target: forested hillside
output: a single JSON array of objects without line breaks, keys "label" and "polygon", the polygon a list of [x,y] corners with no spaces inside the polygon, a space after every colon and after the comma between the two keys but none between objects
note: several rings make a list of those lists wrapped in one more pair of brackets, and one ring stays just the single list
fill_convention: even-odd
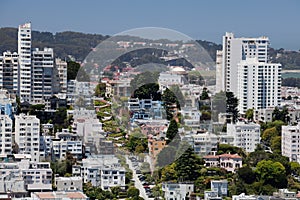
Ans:
[{"label": "forested hillside", "polygon": [[[65,59],[68,59],[69,55],[80,61],[84,59],[88,54],[91,50],[95,46],[108,37],[109,36],[105,36],[98,34],[87,34],[76,32],[66,31],[68,32],[62,32],[54,34],[47,32],[32,31],[32,47],[37,48],[42,48],[47,47],[54,48],[55,56]],[[0,52],[8,50],[13,51],[17,51],[17,28],[0,28]]]},{"label": "forested hillside", "polygon": [[[105,36],[98,34],[88,34],[68,31],[64,32],[60,32],[55,34],[49,32],[45,32],[33,31],[32,34],[33,48],[39,48],[50,47],[55,49],[56,56],[64,59],[68,59],[70,55],[76,59],[76,60],[81,61],[87,56],[91,49],[95,47],[102,41],[108,38],[110,36]],[[270,48],[269,54],[272,62],[277,62],[281,63],[284,69],[300,69],[300,51],[287,51],[283,49],[276,49]],[[17,28],[0,28],[0,53],[7,50],[13,51],[17,51]],[[222,49],[222,45],[207,41],[197,40],[197,42],[205,48],[211,56],[214,61],[216,56],[216,51]]]}]

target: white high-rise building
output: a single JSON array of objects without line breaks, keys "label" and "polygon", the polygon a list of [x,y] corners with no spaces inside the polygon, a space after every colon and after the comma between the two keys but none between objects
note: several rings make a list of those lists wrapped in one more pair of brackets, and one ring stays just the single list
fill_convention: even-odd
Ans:
[{"label": "white high-rise building", "polygon": [[21,114],[17,116],[15,116],[15,141],[18,145],[19,153],[24,154],[30,154],[31,156],[31,160],[34,161],[39,161],[40,157],[40,150],[39,152],[40,146],[40,121],[36,116]]},{"label": "white high-rise building", "polygon": [[288,157],[290,161],[294,161],[300,163],[300,146],[299,148],[300,142],[300,124],[299,122],[296,126],[292,126],[290,125],[286,126],[282,126],[281,145],[281,147],[282,155]]},{"label": "white high-rise building", "polygon": [[18,73],[19,61],[19,57],[17,53],[16,52],[12,53],[8,51],[3,53],[3,56],[0,56],[0,87],[1,89],[5,89],[11,94],[17,94],[18,90]]},{"label": "white high-rise building", "polygon": [[0,154],[10,154],[12,151],[12,121],[8,115],[0,115],[0,136],[1,134],[0,141]]},{"label": "white high-rise building", "polygon": [[18,45],[19,65],[19,79],[18,94],[20,97],[21,102],[28,101],[28,103],[31,99],[31,47],[31,23],[25,23],[24,25],[20,25],[19,27],[18,34]]},{"label": "white high-rise building", "polygon": [[222,51],[217,51],[216,60],[216,77],[217,81],[216,88],[216,92],[225,91],[231,91],[239,100],[239,104],[238,109],[242,114],[246,112],[246,110],[251,108],[258,109],[279,106],[281,101],[281,97],[280,93],[281,87],[281,64],[269,63],[268,51],[269,45],[269,39],[263,36],[256,38],[235,38],[233,33],[226,33],[223,37],[223,47]]},{"label": "white high-rise building", "polygon": [[255,58],[248,58],[245,60],[243,60],[238,63],[238,74],[237,78],[238,88],[236,96],[239,100],[238,110],[243,114],[246,113],[247,109],[252,108],[255,110],[267,108],[272,107],[279,106],[281,101],[281,64],[269,63],[260,62]]},{"label": "white high-rise building", "polygon": [[221,50],[217,50],[216,55],[216,81],[217,79],[216,84],[216,92],[225,91],[225,82],[224,77],[223,79],[225,73],[224,70],[225,70],[222,65],[223,57],[223,51]]},{"label": "white high-rise building", "polygon": [[55,92],[60,93],[67,93],[67,62],[60,59],[55,59],[55,63],[56,75],[56,80],[58,84],[58,91]]},{"label": "white high-rise building", "polygon": [[[223,37],[223,47],[222,51],[217,51],[217,63],[216,70],[222,73],[222,75],[217,75],[217,85],[216,92],[223,91],[230,91],[236,94],[238,89],[237,80],[238,68],[238,64],[241,60],[245,60],[247,58],[257,58],[259,62],[268,63],[268,54],[269,40],[267,37],[249,38],[235,38],[233,33],[227,33]],[[222,55],[222,60],[220,59]]]},{"label": "white high-rise building", "polygon": [[41,104],[49,102],[49,100],[52,96],[53,94],[53,87],[52,83],[53,77],[53,70],[54,64],[53,53],[53,49],[51,48],[44,48],[44,50],[34,49],[32,53],[32,81],[31,102],[34,104]]},{"label": "white high-rise building", "polygon": [[227,136],[232,136],[233,140],[232,145],[235,146],[242,148],[247,152],[252,152],[256,149],[256,145],[260,143],[260,125],[252,123],[248,124],[246,124],[242,122],[238,122],[237,124],[227,124]]}]

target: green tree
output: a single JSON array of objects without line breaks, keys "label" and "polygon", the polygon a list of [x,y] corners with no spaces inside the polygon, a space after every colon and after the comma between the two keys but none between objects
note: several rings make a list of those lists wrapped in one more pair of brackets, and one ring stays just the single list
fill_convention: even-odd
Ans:
[{"label": "green tree", "polygon": [[72,166],[76,164],[76,160],[71,153],[67,151],[66,154],[65,158],[66,166],[66,173],[72,174]]},{"label": "green tree", "polygon": [[137,188],[133,187],[130,187],[127,191],[127,197],[131,198],[135,198],[139,196],[140,192]]},{"label": "green tree", "polygon": [[249,165],[249,166],[254,167],[258,164],[257,163],[263,160],[266,160],[270,158],[271,154],[267,152],[263,151],[265,150],[261,148],[262,149],[257,149],[253,152],[252,152],[248,155],[246,159],[246,163],[250,164]]},{"label": "green tree", "polygon": [[121,190],[120,186],[114,186],[116,187],[111,187],[110,189],[112,193],[115,197],[118,197],[120,192],[121,192]]},{"label": "green tree", "polygon": [[72,61],[68,61],[67,64],[67,80],[75,80],[83,82],[89,82],[90,78],[88,74],[86,73],[85,68],[81,67],[79,63]]},{"label": "green tree", "polygon": [[21,105],[20,98],[17,94],[16,99],[16,105],[17,103],[16,111],[16,115],[18,115],[21,111]]},{"label": "green tree", "polygon": [[271,185],[274,187],[279,188],[285,188],[287,184],[286,171],[284,166],[279,162],[274,162],[271,160],[263,160],[258,163],[256,167],[255,172],[260,180],[264,183],[264,185],[270,184]]},{"label": "green tree", "polygon": [[256,179],[256,176],[254,171],[248,166],[245,166],[237,170],[237,173],[238,177],[246,183],[248,184],[252,184]]},{"label": "green tree", "polygon": [[126,146],[130,152],[135,152],[137,151],[138,153],[145,152],[148,150],[148,142],[146,137],[141,133],[132,133],[129,137],[129,139],[126,144]]},{"label": "green tree", "polygon": [[31,105],[30,107],[29,114],[32,115],[36,115],[40,114],[40,111],[43,111],[45,107],[45,105],[43,104],[38,104],[34,105]]},{"label": "green tree", "polygon": [[80,68],[80,64],[76,62],[72,61],[68,61],[67,64],[67,78],[68,82],[70,80],[75,80],[79,69]]},{"label": "green tree", "polygon": [[246,118],[251,121],[253,121],[254,113],[254,109],[248,109],[245,114]]},{"label": "green tree", "polygon": [[55,113],[53,119],[53,124],[59,128],[60,129],[64,127],[65,128],[67,128],[68,127],[67,122],[67,108],[64,108],[62,107],[57,109]]},{"label": "green tree", "polygon": [[272,117],[273,117],[272,120],[273,121],[279,120],[284,122],[285,123],[289,122],[290,120],[288,109],[286,106],[284,106],[281,111],[277,108],[279,107],[275,107],[274,112],[273,110]]},{"label": "green tree", "polygon": [[168,138],[168,142],[172,141],[174,138],[178,133],[178,126],[177,122],[173,119],[172,119],[169,125],[168,129],[166,133],[166,137]]},{"label": "green tree", "polygon": [[289,158],[280,154],[275,153],[271,153],[273,154],[270,154],[270,160],[274,161],[272,162],[277,162],[281,163],[284,167],[286,172],[286,176],[290,174],[291,173],[291,169],[290,165]]},{"label": "green tree", "polygon": [[94,95],[98,97],[105,97],[106,89],[106,84],[104,83],[98,83],[95,89],[95,91]]},{"label": "green tree", "polygon": [[207,121],[207,120],[211,120],[211,112],[209,111],[202,111],[201,114],[200,120]]},{"label": "green tree", "polygon": [[300,174],[300,164],[297,162],[290,162],[290,165],[292,174],[297,175],[299,176]]},{"label": "green tree", "polygon": [[177,164],[173,163],[169,165],[168,165],[163,168],[162,167],[161,174],[161,180],[164,181],[176,181],[177,179],[177,173],[175,169],[176,165]]},{"label": "green tree", "polygon": [[271,144],[271,150],[272,148],[273,153],[280,154],[281,154],[281,136],[276,136],[272,138],[270,142]]},{"label": "green tree", "polygon": [[205,89],[204,87],[200,97],[200,100],[206,100],[210,99],[209,94],[209,92],[207,88],[205,86]]},{"label": "green tree", "polygon": [[177,105],[179,104],[177,99],[173,92],[168,88],[165,88],[167,89],[163,92],[162,97],[162,101],[163,101],[167,116],[167,119],[170,120],[173,118],[173,114],[172,107],[175,103]]},{"label": "green tree", "polygon": [[137,88],[134,92],[132,97],[134,98],[143,99],[151,99],[156,101],[157,100],[161,101],[161,93],[159,91],[159,85],[156,83],[151,83],[140,86],[138,89]]},{"label": "green tree", "polygon": [[137,154],[141,153],[144,153],[145,151],[145,146],[144,148],[143,144],[138,144],[135,148],[135,153],[139,153]]},{"label": "green tree", "polygon": [[160,197],[163,195],[161,188],[158,186],[156,186],[152,188],[153,194],[154,197],[158,199]]},{"label": "green tree", "polygon": [[239,112],[237,108],[238,104],[238,100],[234,95],[232,92],[226,92],[226,112],[232,114],[234,123],[237,119],[238,117],[238,112]]},{"label": "green tree", "polygon": [[[200,158],[196,155],[191,147],[189,147],[186,149],[186,147],[185,148],[183,143],[183,147],[179,147],[177,158],[179,154],[181,156],[176,160],[175,171],[177,172],[177,176],[180,182],[181,181],[192,181],[196,180],[199,175],[200,165]],[[182,151],[181,149],[185,149],[185,152],[182,154],[181,155]]]},{"label": "green tree", "polygon": [[273,128],[269,128],[264,131],[263,132],[261,138],[263,143],[269,146],[271,145],[271,141],[273,137],[274,139],[274,137],[279,136],[279,134],[276,128],[277,127],[271,127]]},{"label": "green tree", "polygon": [[287,123],[283,123],[285,122],[279,120],[275,120],[275,121],[265,123],[261,123],[261,130],[263,133],[266,129],[275,127],[279,134],[280,132],[281,134],[281,129],[282,125],[284,125]]}]

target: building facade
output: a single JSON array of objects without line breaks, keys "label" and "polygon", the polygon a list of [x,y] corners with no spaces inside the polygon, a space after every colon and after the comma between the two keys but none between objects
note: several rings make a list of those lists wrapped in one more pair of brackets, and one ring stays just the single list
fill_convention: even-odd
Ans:
[{"label": "building facade", "polygon": [[203,157],[205,162],[205,166],[208,167],[218,167],[223,168],[227,171],[230,172],[234,172],[238,169],[242,167],[242,157],[238,156],[239,155],[227,154],[222,154],[220,155],[208,155]]},{"label": "building facade", "polygon": [[82,160],[81,165],[74,165],[72,168],[72,172],[73,176],[78,176],[82,177],[84,183],[90,182],[94,186],[101,187],[101,189],[106,190],[112,187],[119,186],[122,188],[125,188],[125,168],[121,166],[118,159],[113,155],[103,155],[96,157],[92,157]]},{"label": "building facade", "polygon": [[231,145],[236,146],[242,148],[247,152],[253,152],[258,144],[260,143],[260,125],[252,123],[248,124],[247,124],[243,122],[239,122],[236,124],[227,124],[227,135],[229,135],[233,137],[233,144]]},{"label": "building facade", "polygon": [[300,164],[300,147],[299,149],[300,141],[300,125],[299,122],[296,126],[292,126],[290,125],[286,126],[282,126],[281,146],[282,154],[284,156],[288,157],[290,161],[299,162]]},{"label": "building facade", "polygon": [[211,191],[213,191],[217,193],[219,197],[223,196],[227,196],[228,194],[228,181],[226,180],[211,180]]},{"label": "building facade", "polygon": [[15,141],[17,144],[19,153],[24,154],[30,154],[32,159],[32,161],[39,161],[40,159],[40,121],[36,116],[21,114],[15,116]]},{"label": "building facade", "polygon": [[221,76],[217,75],[217,85],[216,92],[223,91],[230,91],[237,95],[238,86],[237,82],[238,68],[238,64],[241,60],[245,60],[247,58],[257,58],[258,62],[267,63],[268,61],[268,56],[269,40],[267,37],[249,38],[235,38],[234,34],[226,32],[225,36],[223,36],[223,47],[222,51],[217,52],[217,67],[216,71],[223,73]]},{"label": "building facade", "polygon": [[164,198],[167,200],[172,200],[176,199],[180,200],[184,200],[190,197],[191,195],[194,191],[194,186],[193,184],[177,183],[163,183],[162,186],[162,190],[164,194]]},{"label": "building facade", "polygon": [[53,49],[49,48],[44,48],[44,50],[40,50],[36,48],[32,53],[32,94],[31,99],[33,104],[49,104],[50,98],[52,97],[53,93],[53,81],[52,83],[53,77],[53,69],[54,65],[53,54]]},{"label": "building facade", "polygon": [[7,115],[0,115],[0,154],[11,154],[12,152],[12,129],[13,123],[11,118]]},{"label": "building facade", "polygon": [[81,191],[83,190],[82,185],[82,178],[80,177],[55,177],[55,184],[58,192],[59,191]]},{"label": "building facade", "polygon": [[3,56],[0,56],[0,89],[5,89],[11,94],[17,94],[18,90],[18,79],[19,57],[17,53],[16,52],[12,53],[8,51],[7,52],[3,52]]},{"label": "building facade", "polygon": [[238,110],[239,108],[240,113],[245,114],[248,109],[252,108],[255,110],[267,108],[272,107],[279,106],[281,101],[281,64],[265,63],[259,62],[257,58],[249,58],[238,63],[237,76],[238,89],[236,94],[239,101]]},{"label": "building facade", "polygon": [[18,92],[21,102],[25,101],[30,102],[31,98],[31,80],[32,76],[31,65],[31,23],[25,23],[24,25],[20,25],[18,31],[18,45],[19,65],[19,77]]},{"label": "building facade", "polygon": [[[27,191],[51,191],[52,189],[52,170],[49,162],[30,162],[28,167],[24,169],[22,169],[22,175],[24,179]],[[22,168],[23,166],[19,167]]]},{"label": "building facade", "polygon": [[56,73],[55,73],[57,77],[56,76],[56,80],[58,84],[57,91],[56,89],[55,93],[67,93],[67,62],[57,58],[56,60],[55,58],[55,67]]},{"label": "building facade", "polygon": [[217,135],[209,132],[190,132],[185,136],[181,139],[188,142],[193,148],[195,153],[199,155],[204,156],[209,154],[217,150],[217,147],[219,139]]}]

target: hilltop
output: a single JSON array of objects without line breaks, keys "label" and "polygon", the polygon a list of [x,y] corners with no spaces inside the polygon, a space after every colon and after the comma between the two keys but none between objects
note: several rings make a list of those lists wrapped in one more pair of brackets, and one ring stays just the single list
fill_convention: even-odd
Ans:
[{"label": "hilltop", "polygon": [[[94,47],[102,41],[108,38],[110,36],[105,36],[98,34],[88,34],[68,31],[64,32],[60,32],[55,34],[48,32],[32,31],[32,46],[35,48],[42,48],[47,47],[54,48],[56,57],[64,58],[68,58],[68,55],[71,55],[76,58],[76,60],[82,61],[87,55],[91,50]],[[17,51],[17,36],[18,28],[0,28],[0,52],[8,50],[13,51]]]},{"label": "hilltop", "polygon": [[[35,31],[33,29],[32,34],[32,46],[36,48],[40,48],[49,47],[55,49],[55,56],[64,59],[69,59],[69,55],[79,61],[81,61],[87,56],[89,52],[101,42],[109,37],[108,35],[94,34],[89,34],[77,32],[68,31],[56,33]],[[300,51],[287,51],[282,48],[278,49],[269,48],[271,49],[269,51],[271,62],[277,62],[281,63],[284,69],[300,69]],[[13,51],[17,51],[17,28],[0,28],[0,53],[1,53],[7,50]],[[197,40],[197,42],[207,51],[214,61],[216,56],[216,51],[222,49],[222,45],[207,41]]]}]

